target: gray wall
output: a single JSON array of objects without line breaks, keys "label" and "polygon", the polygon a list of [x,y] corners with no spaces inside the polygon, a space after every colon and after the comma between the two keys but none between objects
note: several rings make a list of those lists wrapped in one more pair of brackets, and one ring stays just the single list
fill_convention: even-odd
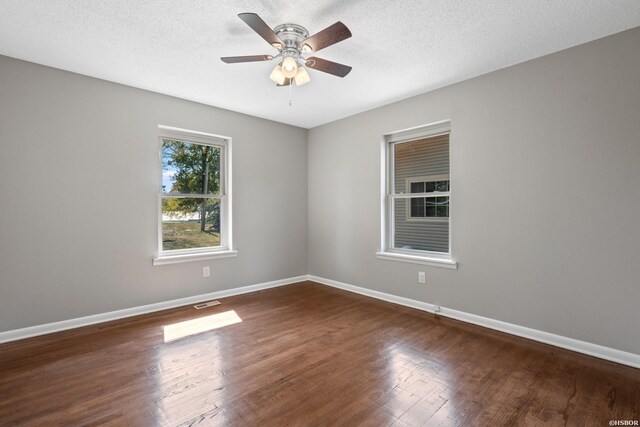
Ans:
[{"label": "gray wall", "polygon": [[[312,129],[309,134],[309,273],[364,287],[640,354],[640,121],[640,28],[635,29]],[[451,118],[452,251],[460,266],[456,271],[376,259],[380,243],[380,210],[381,142],[383,134]],[[418,270],[427,271],[428,287],[416,284]]]},{"label": "gray wall", "polygon": [[[0,56],[0,332],[19,328],[306,274],[307,270],[307,130],[297,128]],[[157,246],[157,195],[159,183],[157,128],[161,124],[233,137],[234,238],[239,257],[173,265],[151,266]],[[202,278],[202,266],[211,265],[211,278]]]}]

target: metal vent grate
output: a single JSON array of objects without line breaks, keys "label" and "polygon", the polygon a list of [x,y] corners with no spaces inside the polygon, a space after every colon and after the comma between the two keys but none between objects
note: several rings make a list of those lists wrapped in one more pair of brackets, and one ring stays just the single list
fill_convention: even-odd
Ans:
[{"label": "metal vent grate", "polygon": [[219,305],[222,303],[218,302],[220,301],[214,300],[212,301],[211,301],[200,303],[196,305],[194,305],[194,308],[198,309],[202,309],[213,306]]}]

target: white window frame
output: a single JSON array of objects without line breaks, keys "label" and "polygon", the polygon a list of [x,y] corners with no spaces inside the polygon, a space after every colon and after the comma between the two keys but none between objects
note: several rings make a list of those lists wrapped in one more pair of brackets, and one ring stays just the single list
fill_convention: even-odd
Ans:
[{"label": "white window frame", "polygon": [[[231,171],[232,161],[232,141],[229,137],[160,125],[158,129],[159,189],[157,210],[158,214],[157,221],[157,237],[158,241],[157,254],[153,261],[153,265],[161,265],[238,256],[233,247],[232,212],[232,175]],[[164,193],[162,187],[162,148],[164,139],[180,140],[185,142],[222,148],[221,165],[220,190],[219,194],[205,195],[208,198],[220,199],[220,232],[221,242],[220,246],[172,250],[162,250],[162,199],[167,198],[183,197],[188,198],[205,198],[203,195],[183,194],[172,194]]]},{"label": "white window frame", "polygon": [[[453,200],[450,192],[410,193],[407,186],[405,193],[394,193],[393,182],[395,162],[393,146],[398,143],[402,143],[449,134],[449,145],[451,149],[451,127],[449,119],[430,124],[393,132],[384,135],[381,146],[381,241],[380,250],[375,254],[379,259],[404,262],[453,269],[457,269],[457,263],[454,259],[452,252]],[[435,196],[449,196],[449,216],[447,220],[449,224],[449,237],[448,252],[439,252],[394,248],[394,213],[393,206],[394,200],[406,199],[409,204],[411,198],[420,197],[432,197]],[[451,187],[451,166],[448,178]],[[411,218],[417,221],[426,220],[423,218]],[[416,177],[417,181],[425,177]],[[430,217],[428,221],[434,221]]]},{"label": "white window frame", "polygon": [[[418,194],[416,193],[411,193],[410,189],[411,184],[415,182],[428,182],[449,181],[449,189],[450,187],[450,180],[449,175],[433,175],[429,176],[422,176],[406,178],[405,181],[405,188],[407,189],[407,193],[412,194]],[[425,222],[450,222],[449,217],[415,217],[411,216],[411,199],[407,199],[406,208],[406,221]],[[449,197],[449,203],[450,201],[450,191],[442,192],[435,191],[433,192],[423,193],[431,195],[425,198],[445,197]]]}]

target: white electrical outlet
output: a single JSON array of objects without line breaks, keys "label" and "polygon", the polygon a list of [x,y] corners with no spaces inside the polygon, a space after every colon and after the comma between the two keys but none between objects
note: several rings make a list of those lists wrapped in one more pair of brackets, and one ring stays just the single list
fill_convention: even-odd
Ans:
[{"label": "white electrical outlet", "polygon": [[210,275],[210,268],[209,266],[205,266],[204,268],[203,266],[203,272],[202,270],[203,277],[209,277]]},{"label": "white electrical outlet", "polygon": [[421,271],[419,271],[418,274],[418,283],[422,284],[426,284],[426,279],[425,272]]}]

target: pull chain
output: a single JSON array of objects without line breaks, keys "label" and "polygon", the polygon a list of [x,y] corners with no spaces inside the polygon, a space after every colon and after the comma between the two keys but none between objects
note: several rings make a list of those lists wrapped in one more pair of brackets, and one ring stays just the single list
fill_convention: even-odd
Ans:
[{"label": "pull chain", "polygon": [[294,81],[291,77],[289,87],[289,105],[291,108],[292,104],[292,88]]}]

